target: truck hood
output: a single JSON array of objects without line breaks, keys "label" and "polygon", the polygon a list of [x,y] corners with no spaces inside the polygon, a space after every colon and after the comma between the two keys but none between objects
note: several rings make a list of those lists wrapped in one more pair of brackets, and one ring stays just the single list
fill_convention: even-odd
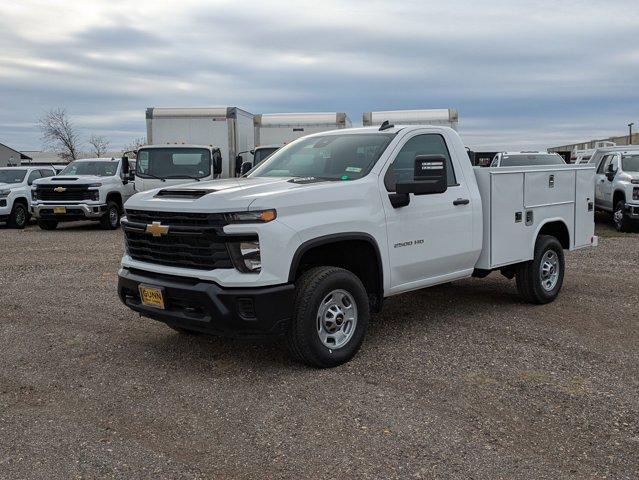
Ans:
[{"label": "truck hood", "polygon": [[[345,188],[359,182],[330,181],[312,178],[276,178],[262,177],[260,178],[239,178],[198,182],[156,189],[136,194],[127,201],[125,208],[167,211],[175,211],[175,209],[187,209],[194,212],[225,212],[258,209],[309,203],[307,194],[312,190],[323,191]],[[325,198],[331,198],[330,192],[325,192],[320,195]]]},{"label": "truck hood", "polygon": [[62,176],[58,175],[58,176],[43,178],[34,181],[34,185],[48,185],[71,184],[76,184],[80,185],[98,183],[103,183],[113,177],[103,177],[90,175],[82,176]]}]

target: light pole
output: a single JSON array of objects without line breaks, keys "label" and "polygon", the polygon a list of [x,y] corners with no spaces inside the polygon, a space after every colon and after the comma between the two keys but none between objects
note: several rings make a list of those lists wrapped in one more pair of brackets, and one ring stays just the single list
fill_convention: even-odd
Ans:
[{"label": "light pole", "polygon": [[629,130],[629,134],[628,145],[631,145],[632,143],[632,128],[634,124],[634,122],[632,122],[628,124]]}]

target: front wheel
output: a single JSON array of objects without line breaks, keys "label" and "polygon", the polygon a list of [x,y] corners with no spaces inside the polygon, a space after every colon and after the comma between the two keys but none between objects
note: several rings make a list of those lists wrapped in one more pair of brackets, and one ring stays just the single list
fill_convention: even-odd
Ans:
[{"label": "front wheel", "polygon": [[120,210],[118,204],[111,201],[107,203],[106,211],[100,220],[101,225],[104,229],[113,230],[118,228],[120,224]]},{"label": "front wheel", "polygon": [[554,236],[540,235],[535,243],[534,259],[520,265],[516,274],[516,282],[518,291],[523,299],[531,303],[542,304],[552,302],[558,295],[563,283],[565,265],[562,245]]},{"label": "front wheel", "polygon": [[9,219],[9,225],[14,228],[21,229],[25,228],[29,220],[29,216],[27,208],[24,204],[16,202],[13,206]]},{"label": "front wheel", "polygon": [[345,269],[334,267],[318,267],[305,272],[296,283],[296,292],[293,317],[289,325],[287,336],[289,350],[296,359],[310,366],[321,368],[335,367],[351,360],[358,351],[364,339],[370,317],[368,296],[362,283],[356,275]]},{"label": "front wheel", "polygon": [[631,228],[630,221],[627,216],[624,212],[625,208],[625,201],[618,201],[615,207],[613,214],[613,222],[615,227],[617,231],[622,232],[630,232]]}]

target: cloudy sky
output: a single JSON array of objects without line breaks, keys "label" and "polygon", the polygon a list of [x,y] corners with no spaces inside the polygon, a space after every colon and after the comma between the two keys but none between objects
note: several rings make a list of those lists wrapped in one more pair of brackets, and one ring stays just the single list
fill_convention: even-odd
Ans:
[{"label": "cloudy sky", "polygon": [[460,112],[460,132],[468,145],[476,149],[537,148],[624,133],[630,120],[639,124],[639,1],[514,0],[506,1],[412,0],[166,1],[0,1],[0,142],[24,150],[40,149],[42,144],[36,122],[44,111],[64,106],[85,138],[92,133],[107,136],[115,148],[145,134],[144,109],[153,106],[239,106],[254,113],[300,111],[345,111],[356,125],[363,111],[373,110],[454,107]]}]

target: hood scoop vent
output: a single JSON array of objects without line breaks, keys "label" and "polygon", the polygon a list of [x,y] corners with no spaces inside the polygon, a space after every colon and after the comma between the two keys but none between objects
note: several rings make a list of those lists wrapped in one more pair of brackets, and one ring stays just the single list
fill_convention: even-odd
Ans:
[{"label": "hood scoop vent", "polygon": [[77,177],[73,177],[63,176],[60,178],[53,177],[49,180],[54,181],[74,181],[79,179]]},{"label": "hood scoop vent", "polygon": [[196,199],[208,194],[217,191],[215,190],[189,189],[162,189],[154,196],[162,198],[173,198],[192,199]]}]

